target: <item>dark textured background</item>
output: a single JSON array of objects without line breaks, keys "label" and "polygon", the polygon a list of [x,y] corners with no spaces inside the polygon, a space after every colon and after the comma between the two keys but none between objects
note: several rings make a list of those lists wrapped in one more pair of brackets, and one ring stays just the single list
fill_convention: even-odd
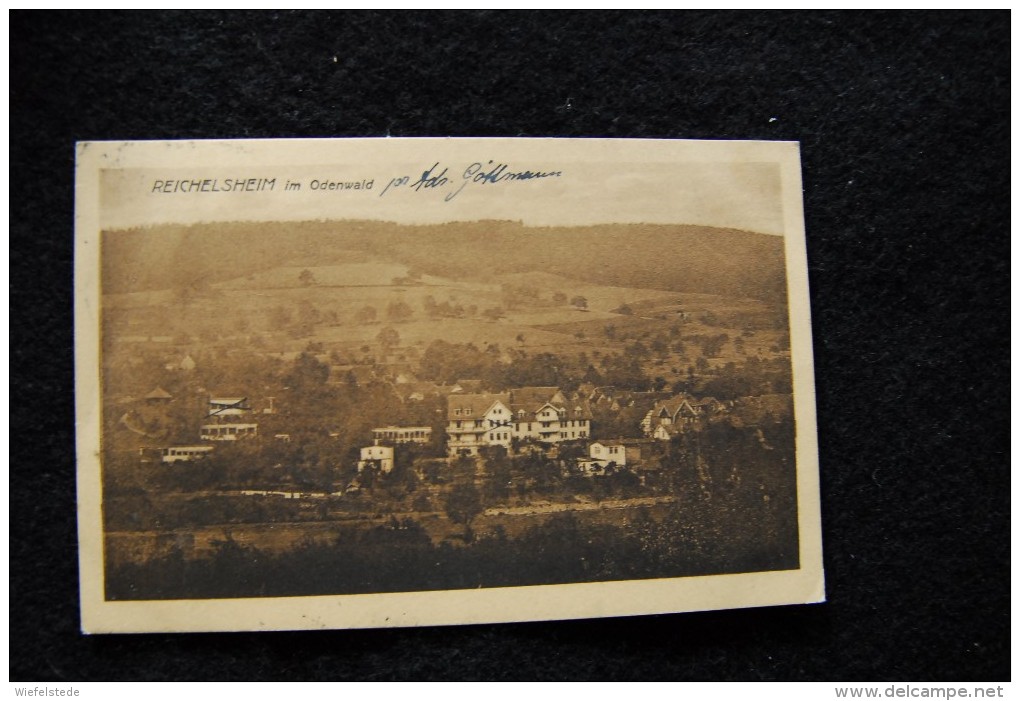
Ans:
[{"label": "dark textured background", "polygon": [[[383,14],[12,14],[10,18],[11,276],[10,674],[12,679],[557,679],[1004,679],[1009,677],[1009,14],[1001,13],[645,14],[395,13]],[[817,381],[824,537],[829,601],[825,605],[625,619],[407,630],[83,637],[78,632],[73,432],[72,315],[73,141],[83,139],[489,135],[769,139],[800,140],[802,149]]]}]

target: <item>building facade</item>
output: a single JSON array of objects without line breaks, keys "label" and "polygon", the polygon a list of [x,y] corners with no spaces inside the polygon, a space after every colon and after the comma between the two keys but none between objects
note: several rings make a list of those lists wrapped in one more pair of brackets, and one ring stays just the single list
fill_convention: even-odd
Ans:
[{"label": "building facade", "polygon": [[393,469],[394,461],[394,448],[391,446],[376,445],[361,448],[360,455],[360,459],[357,466],[359,473],[366,469],[373,468],[382,473],[388,473]]},{"label": "building facade", "polygon": [[407,427],[389,426],[373,429],[373,439],[378,442],[400,444],[408,443],[425,444],[431,440],[432,432],[432,428],[427,426],[411,426]]},{"label": "building facade", "polygon": [[200,429],[200,440],[215,441],[233,441],[240,440],[257,436],[258,425],[254,423],[216,423],[214,424],[203,424]]},{"label": "building facade", "polygon": [[666,400],[657,401],[643,419],[641,425],[644,435],[661,440],[668,440],[672,436],[693,426],[701,413],[699,408],[695,406],[694,398],[681,394]]},{"label": "building facade", "polygon": [[602,468],[614,463],[616,467],[625,467],[627,463],[627,451],[623,442],[618,440],[612,441],[594,441],[589,447],[589,455],[590,461]]},{"label": "building facade", "polygon": [[477,455],[482,446],[501,445],[509,449],[512,436],[512,416],[509,406],[509,394],[453,394],[448,397],[447,419],[448,453],[451,457],[462,455]]},{"label": "building facade", "polygon": [[213,446],[180,446],[164,448],[161,451],[161,461],[164,463],[189,462],[201,459],[207,456],[213,451]]},{"label": "building facade", "polygon": [[448,452],[449,456],[476,455],[481,447],[500,445],[509,449],[516,443],[548,445],[566,441],[588,439],[591,431],[591,412],[587,402],[582,400],[568,401],[558,387],[525,387],[498,394],[453,394],[448,397]]}]

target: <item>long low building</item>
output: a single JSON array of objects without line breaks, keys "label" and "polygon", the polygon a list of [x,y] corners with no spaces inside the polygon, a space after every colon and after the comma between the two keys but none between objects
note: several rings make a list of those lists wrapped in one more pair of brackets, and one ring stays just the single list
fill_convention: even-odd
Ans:
[{"label": "long low building", "polygon": [[199,460],[207,456],[214,450],[213,446],[200,445],[198,446],[182,446],[170,447],[161,449],[161,461],[164,463],[170,463]]},{"label": "long low building", "polygon": [[405,427],[391,426],[387,426],[373,429],[373,440],[383,443],[411,443],[426,444],[431,440],[432,428],[428,426],[411,426]]},{"label": "long low building", "polygon": [[201,426],[200,433],[201,440],[214,441],[234,441],[257,436],[258,425],[254,423],[222,423],[220,424],[206,424]]}]

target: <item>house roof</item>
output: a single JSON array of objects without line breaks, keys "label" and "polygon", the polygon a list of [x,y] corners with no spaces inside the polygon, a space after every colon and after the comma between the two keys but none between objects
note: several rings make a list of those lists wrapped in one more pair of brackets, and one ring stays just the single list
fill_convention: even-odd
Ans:
[{"label": "house roof", "polygon": [[672,397],[664,400],[659,400],[654,403],[651,410],[654,416],[658,416],[665,410],[672,417],[677,415],[685,403],[692,407],[700,405],[697,402],[692,396],[685,393],[680,393]]},{"label": "house roof", "polygon": [[569,399],[565,398],[559,387],[553,386],[534,386],[517,388],[510,391],[510,408],[516,417],[521,411],[528,415],[537,413],[546,406],[551,406],[559,412],[565,412],[565,418],[573,420],[590,419],[592,414],[591,406],[588,400],[579,398]]},{"label": "house roof", "polygon": [[157,386],[145,396],[145,399],[171,399],[172,395],[162,388]]},{"label": "house roof", "polygon": [[210,404],[231,406],[238,405],[237,408],[243,408],[243,404],[247,398],[243,397],[212,397],[209,401]]},{"label": "house roof", "polygon": [[627,438],[623,439],[618,439],[617,442],[623,445],[630,446],[650,446],[655,445],[656,441],[654,439],[646,438]]},{"label": "house roof", "polygon": [[511,401],[516,404],[527,404],[534,405],[538,408],[551,400],[560,391],[558,386],[528,386],[526,387],[516,388],[511,390]]},{"label": "house roof", "polygon": [[592,418],[592,412],[590,404],[585,400],[568,402],[564,408],[566,413],[566,418],[570,420],[583,420]]},{"label": "house roof", "polygon": [[482,418],[496,402],[500,402],[506,407],[510,406],[509,395],[504,393],[500,394],[494,393],[481,393],[477,394],[453,394],[448,397],[447,417],[456,420],[465,419]]},{"label": "house roof", "polygon": [[533,413],[538,411],[548,403],[560,409],[566,403],[558,386],[531,386],[529,387],[516,388],[510,391],[510,399],[514,413],[523,410],[529,413]]}]

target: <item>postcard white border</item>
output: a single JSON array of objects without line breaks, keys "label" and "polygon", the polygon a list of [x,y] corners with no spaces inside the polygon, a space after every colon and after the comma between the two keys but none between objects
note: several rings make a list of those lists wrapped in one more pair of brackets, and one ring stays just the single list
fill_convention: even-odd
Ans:
[{"label": "postcard white border", "polygon": [[[824,600],[813,363],[799,147],[795,142],[577,139],[301,139],[216,141],[84,142],[77,145],[75,240],[75,297],[78,524],[82,630],[87,633],[277,630],[443,625],[624,616],[820,602]],[[160,601],[105,601],[104,594],[103,542],[100,466],[99,291],[100,173],[101,169],[295,166],[432,158],[438,152],[446,159],[477,152],[480,145],[504,158],[632,163],[711,162],[743,163],[774,162],[780,165],[795,401],[800,566],[798,570],[709,576],[483,589],[301,597]]]}]

